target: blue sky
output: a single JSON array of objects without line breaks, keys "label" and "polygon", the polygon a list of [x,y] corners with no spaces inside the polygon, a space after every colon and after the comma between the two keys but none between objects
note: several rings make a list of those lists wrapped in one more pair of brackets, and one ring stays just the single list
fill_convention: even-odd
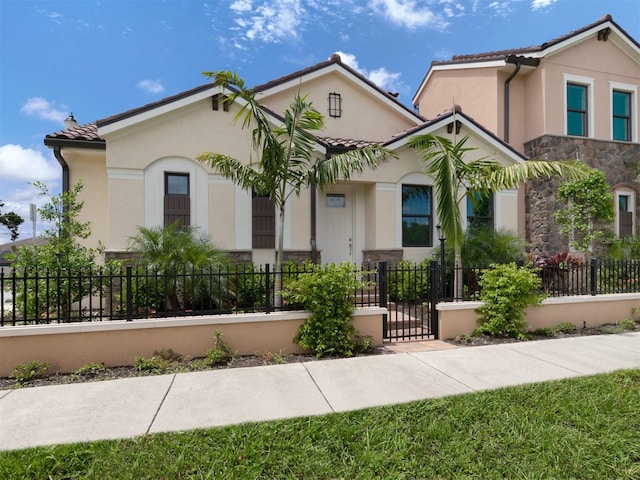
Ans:
[{"label": "blue sky", "polygon": [[[63,129],[63,121],[71,111],[81,125],[134,108],[206,83],[202,71],[234,69],[251,85],[256,85],[328,59],[335,52],[341,52],[342,59],[384,89],[400,92],[399,100],[408,105],[432,60],[445,60],[455,55],[537,45],[593,22],[607,13],[636,40],[640,40],[640,0],[169,0],[64,0],[0,0],[0,197],[6,208],[25,217],[20,238],[30,238],[32,227],[28,219],[29,203],[43,204],[29,183],[37,179],[49,185],[52,193],[60,192],[61,171],[51,152],[43,144],[44,135]],[[8,231],[0,227],[0,244],[9,240]]]}]

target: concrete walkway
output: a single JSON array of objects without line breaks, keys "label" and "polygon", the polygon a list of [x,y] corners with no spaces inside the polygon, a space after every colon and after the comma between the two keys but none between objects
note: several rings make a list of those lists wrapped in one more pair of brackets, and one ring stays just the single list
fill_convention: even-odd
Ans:
[{"label": "concrete walkway", "polygon": [[271,366],[220,370],[0,391],[0,450],[20,449],[33,446],[132,437],[149,433],[204,428],[255,421],[339,412],[516,385],[640,367],[640,333],[626,333],[477,347],[453,348],[443,342],[398,343],[391,348],[406,351],[394,354]]}]

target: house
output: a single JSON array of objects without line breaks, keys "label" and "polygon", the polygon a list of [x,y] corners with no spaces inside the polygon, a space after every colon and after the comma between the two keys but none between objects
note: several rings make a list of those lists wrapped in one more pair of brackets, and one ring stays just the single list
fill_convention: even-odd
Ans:
[{"label": "house", "polygon": [[[526,157],[548,160],[579,159],[604,172],[614,192],[616,208],[615,233],[619,236],[638,234],[640,223],[637,177],[640,158],[639,130],[640,44],[607,15],[595,22],[563,36],[537,46],[452,57],[450,61],[438,61],[431,64],[413,99],[413,103],[425,117],[432,116],[454,101],[470,116]],[[524,232],[535,253],[552,254],[567,249],[566,240],[562,239],[552,216],[558,206],[555,195],[556,180],[538,180],[527,185]]]},{"label": "house", "polygon": [[[106,257],[117,258],[127,254],[128,238],[136,234],[139,226],[154,227],[178,220],[197,227],[237,260],[271,264],[274,260],[274,205],[243,190],[195,159],[204,150],[221,153],[249,162],[252,154],[250,131],[232,123],[239,106],[221,102],[222,89],[209,84],[80,127],[71,117],[65,130],[46,136],[45,142],[62,166],[64,189],[82,179],[84,183],[82,220],[91,220],[92,236],[86,241],[93,246],[99,241],[106,247]],[[325,115],[326,130],[316,139],[317,158],[375,142],[394,150],[398,157],[324,191],[310,189],[288,204],[284,234],[285,258],[315,258],[325,262],[351,261],[357,263],[406,259],[420,261],[431,254],[438,221],[430,182],[416,153],[407,143],[412,135],[430,133],[446,137],[469,136],[468,145],[478,148],[467,157],[471,160],[489,155],[505,165],[526,161],[523,156],[459,109],[451,109],[428,120],[397,101],[394,95],[384,91],[345,64],[335,54],[329,60],[254,88],[275,126],[281,124],[281,114],[299,90]],[[495,226],[515,229],[522,221],[514,190],[496,193],[490,220]],[[419,195],[402,195],[410,188]]]}]

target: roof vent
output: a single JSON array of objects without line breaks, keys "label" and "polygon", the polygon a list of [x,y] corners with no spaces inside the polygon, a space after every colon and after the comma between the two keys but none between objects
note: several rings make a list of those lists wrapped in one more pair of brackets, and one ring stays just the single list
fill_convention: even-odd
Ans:
[{"label": "roof vent", "polygon": [[78,122],[74,119],[73,113],[70,113],[69,117],[67,117],[64,121],[64,123],[65,129],[69,129],[76,128],[79,126]]}]

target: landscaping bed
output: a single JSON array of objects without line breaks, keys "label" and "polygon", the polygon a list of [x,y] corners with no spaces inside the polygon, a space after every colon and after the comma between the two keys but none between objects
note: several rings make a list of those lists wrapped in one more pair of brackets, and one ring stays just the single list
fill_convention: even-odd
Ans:
[{"label": "landscaping bed", "polygon": [[[312,354],[290,354],[268,353],[257,355],[232,356],[227,362],[215,366],[207,365],[200,359],[185,360],[172,352],[160,352],[160,357],[165,356],[164,362],[142,362],[137,366],[104,367],[99,364],[86,366],[75,373],[61,374],[56,373],[27,381],[21,382],[9,377],[0,377],[0,389],[55,385],[117,379],[153,375],[182,373],[218,369],[249,367],[317,361],[318,357]],[[625,320],[614,324],[608,324],[597,327],[580,329],[572,328],[567,324],[562,324],[554,329],[541,329],[530,333],[521,340],[505,337],[495,337],[487,335],[464,335],[444,341],[460,347],[478,346],[573,337],[622,333],[640,330],[640,321]],[[390,354],[395,353],[384,347],[371,348],[368,353],[360,353],[355,356]],[[327,356],[321,359],[331,359],[340,358]]]}]

